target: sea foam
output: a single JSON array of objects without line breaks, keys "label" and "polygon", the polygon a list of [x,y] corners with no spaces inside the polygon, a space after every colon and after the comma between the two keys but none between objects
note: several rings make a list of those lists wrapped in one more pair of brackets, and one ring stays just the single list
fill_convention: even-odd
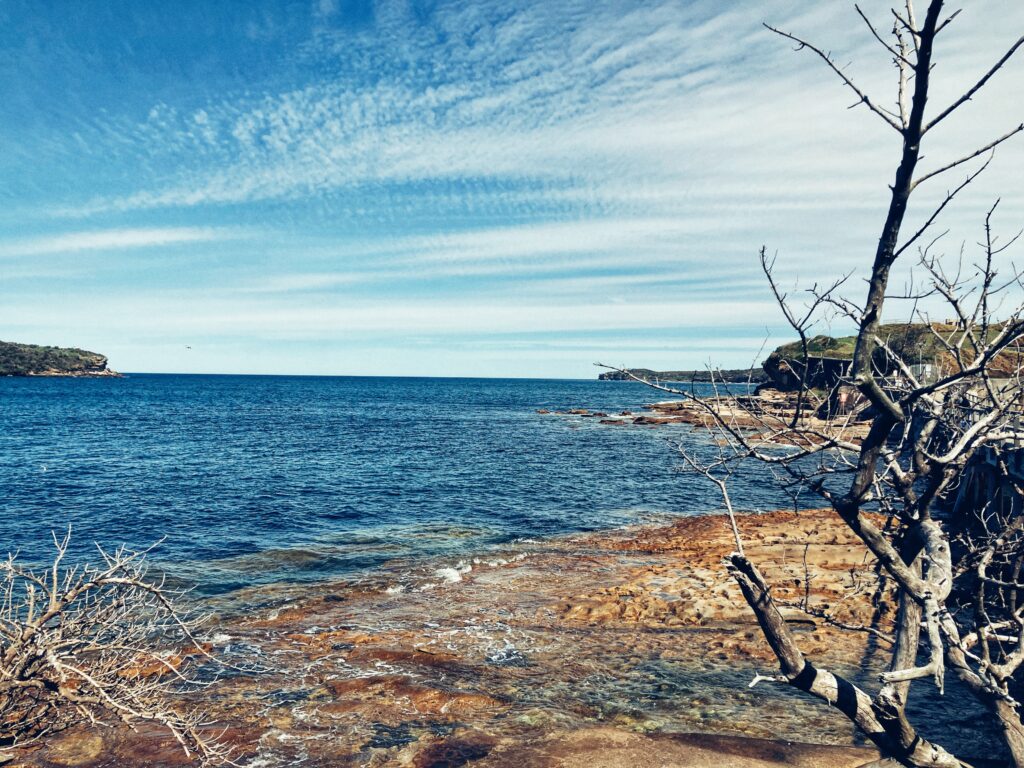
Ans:
[{"label": "sea foam", "polygon": [[453,567],[447,567],[438,569],[434,572],[436,576],[442,579],[444,583],[452,584],[463,581],[463,574],[468,573],[472,570],[472,565],[468,564],[462,560]]}]

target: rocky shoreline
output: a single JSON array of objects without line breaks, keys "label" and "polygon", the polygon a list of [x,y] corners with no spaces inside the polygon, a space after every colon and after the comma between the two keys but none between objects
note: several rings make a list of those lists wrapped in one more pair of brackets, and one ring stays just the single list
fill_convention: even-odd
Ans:
[{"label": "rocky shoreline", "polygon": [[123,374],[105,367],[101,370],[79,371],[68,371],[52,369],[28,372],[23,374],[3,374],[9,377],[40,378],[123,378]]},{"label": "rocky shoreline", "polygon": [[[875,757],[843,716],[774,682],[747,687],[756,674],[774,671],[775,663],[721,561],[734,546],[723,516],[687,517],[669,525],[519,544],[454,563],[386,568],[350,583],[236,593],[233,600],[245,609],[221,616],[214,645],[227,662],[258,665],[259,674],[228,674],[203,696],[201,704],[235,748],[240,764],[257,766],[410,766],[414,768],[558,766],[614,767],[636,765],[760,768],[783,765],[858,766]],[[887,611],[875,612],[857,583],[872,567],[865,550],[829,512],[811,511],[744,516],[740,522],[748,553],[780,588],[776,598],[794,605],[806,595],[812,604],[848,621],[886,626]],[[58,737],[18,758],[19,766],[157,766],[186,764],[174,745],[160,733],[84,729]],[[812,659],[864,680],[875,673],[868,635],[842,631],[791,606],[787,614]],[[969,716],[948,731],[971,744],[975,725]]]},{"label": "rocky shoreline", "polygon": [[[640,413],[625,409],[616,413],[580,408],[563,410],[537,409],[537,414],[596,420],[600,425],[621,427],[633,426],[656,427],[670,425],[686,425],[715,430],[715,421],[708,409],[697,404],[693,399],[663,401],[646,404]],[[705,403],[716,411],[733,428],[750,433],[778,431],[768,428],[773,424],[788,424],[796,413],[796,394],[767,388],[755,394],[706,399]],[[824,433],[841,433],[844,439],[858,444],[867,434],[869,422],[846,418],[828,419],[804,409],[800,418],[800,425],[803,429]],[[765,439],[775,441],[775,436],[766,434]],[[756,434],[750,436],[756,440]]]}]

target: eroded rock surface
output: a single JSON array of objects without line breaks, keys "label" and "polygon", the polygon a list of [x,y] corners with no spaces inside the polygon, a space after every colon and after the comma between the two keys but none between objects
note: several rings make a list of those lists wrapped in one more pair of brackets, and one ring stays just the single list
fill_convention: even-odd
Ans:
[{"label": "eroded rock surface", "polygon": [[[669,526],[519,544],[459,563],[397,563],[351,583],[237,593],[220,623],[217,651],[233,663],[258,664],[259,674],[227,674],[199,702],[236,748],[239,762],[265,768],[276,766],[561,766],[702,766],[749,768],[779,765],[852,766],[867,762],[872,755],[842,715],[779,684],[748,685],[756,673],[774,672],[775,663],[721,561],[734,547],[726,519],[714,516],[683,519]],[[795,608],[806,597],[814,607],[853,622],[885,628],[891,607],[873,608],[865,590],[873,563],[857,542],[829,512],[779,512],[740,519],[746,550],[774,583],[807,653],[820,665],[827,665],[871,686],[880,663],[866,634],[841,631]],[[138,734],[119,728],[70,733],[18,757],[23,766],[177,766],[185,761],[171,740],[150,728]],[[954,711],[943,735],[953,748],[978,742],[978,718]]]}]

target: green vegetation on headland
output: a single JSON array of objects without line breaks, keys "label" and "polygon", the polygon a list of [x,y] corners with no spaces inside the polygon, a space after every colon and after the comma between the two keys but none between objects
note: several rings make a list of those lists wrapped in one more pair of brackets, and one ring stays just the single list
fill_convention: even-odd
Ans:
[{"label": "green vegetation on headland", "polygon": [[[938,336],[945,337],[956,331],[956,326],[939,323],[926,324],[920,323],[909,324],[900,323],[880,325],[879,336],[893,352],[901,356],[907,364],[939,362],[945,350]],[[809,356],[848,360],[852,360],[857,336],[832,337],[825,335],[818,335],[808,339]],[[802,345],[798,340],[780,346],[773,351],[763,365],[767,366],[771,358],[798,359],[803,357]]]},{"label": "green vegetation on headland", "polygon": [[[937,371],[953,369],[955,363],[941,339],[956,340],[957,325],[944,323],[895,323],[880,326],[879,336],[892,352],[910,366],[933,366]],[[728,370],[714,371],[715,380],[732,383],[751,381],[759,384],[764,383],[784,391],[798,388],[805,352],[799,340],[777,347],[762,363],[763,370]],[[845,371],[844,362],[852,360],[856,340],[855,336],[832,337],[827,335],[818,335],[808,339],[807,356],[812,360],[807,383],[811,387],[831,386]],[[642,379],[665,381],[711,381],[710,371],[654,371],[647,369],[630,369],[630,373]],[[1005,368],[1007,376],[1016,365],[1015,356],[1007,352],[992,360],[991,370],[998,376]],[[875,368],[885,374],[892,364],[883,348],[875,351]],[[617,371],[600,374],[599,378],[607,380],[626,380],[631,377]],[[989,335],[994,336],[1001,328],[997,325],[989,328]],[[962,352],[969,359],[969,349]]]},{"label": "green vegetation on headland", "polygon": [[0,341],[0,376],[115,376],[120,375],[107,368],[108,358],[97,353],[75,348],[65,348],[8,342]]},{"label": "green vegetation on headland", "polygon": [[[912,368],[931,367],[932,372],[914,371],[917,376],[937,375],[954,370],[957,364],[943,340],[955,345],[964,331],[954,323],[933,323],[894,323],[880,326],[878,335],[891,352]],[[856,340],[856,336],[834,337],[819,335],[808,339],[808,356],[812,362],[807,384],[812,387],[831,386],[837,374],[845,374],[845,361],[852,361]],[[776,348],[763,363],[763,367],[773,386],[781,390],[795,389],[799,384],[799,374],[804,356],[802,345],[798,340]],[[990,374],[997,377],[1012,375],[1018,366],[1017,352],[1008,350],[993,358],[989,365]],[[890,355],[883,348],[876,348],[873,361],[875,369],[883,375],[889,374],[894,368]],[[992,340],[1000,331],[1003,325],[997,323],[988,327],[988,337]],[[969,345],[962,345],[961,356],[968,362],[973,358]]]},{"label": "green vegetation on headland", "polygon": [[[755,369],[694,370],[686,371],[653,371],[648,368],[627,369],[630,375],[650,381],[656,380],[666,382],[706,382],[715,381],[731,383],[744,383],[749,381],[753,383],[762,383],[767,381],[767,377],[763,370]],[[599,375],[599,380],[631,380],[631,376],[619,371],[609,371]]]}]

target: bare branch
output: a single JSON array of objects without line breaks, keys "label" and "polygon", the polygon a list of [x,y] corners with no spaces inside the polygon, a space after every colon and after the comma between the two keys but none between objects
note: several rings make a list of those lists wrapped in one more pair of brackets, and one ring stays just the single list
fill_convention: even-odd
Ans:
[{"label": "bare branch", "polygon": [[988,82],[990,78],[998,72],[1024,43],[1024,36],[1020,36],[1011,46],[1008,50],[979,80],[961,96],[929,122],[922,130],[922,135],[933,128],[969,100]]},{"label": "bare branch", "polygon": [[807,49],[817,54],[844,83],[850,89],[858,96],[859,101],[881,118],[891,127],[898,132],[902,133],[903,129],[896,116],[873,102],[866,93],[859,88],[843,71],[835,62],[829,54],[816,46],[796,36],[766,24],[764,26],[772,32],[790,40],[797,44],[797,50]]},{"label": "bare branch", "polygon": [[1024,123],[1022,123],[1010,131],[975,151],[961,158],[923,175],[913,182],[912,189],[927,180],[941,174],[992,150],[1000,144],[1013,137],[1018,133],[1024,131]]},{"label": "bare branch", "polygon": [[953,190],[949,191],[944,199],[930,215],[922,226],[901,246],[894,251],[893,259],[897,258],[904,252],[928,230],[941,213],[956,196],[986,170],[992,160],[991,154],[983,165],[969,175]]},{"label": "bare branch", "polygon": [[[186,753],[208,764],[230,764],[229,750],[205,734],[205,715],[182,707],[181,693],[210,684],[200,679],[194,660],[215,661],[197,631],[203,618],[182,614],[173,600],[181,594],[167,591],[160,582],[147,578],[145,554],[120,548],[111,553],[101,551],[103,567],[63,567],[70,540],[70,531],[62,540],[54,539],[56,554],[44,578],[19,565],[13,555],[0,567],[0,589],[4,597],[0,609],[0,740],[15,748],[31,744],[83,720],[99,725],[119,721],[133,728],[140,721],[150,721],[167,729]],[[41,586],[47,600],[40,611],[36,595]]]}]

